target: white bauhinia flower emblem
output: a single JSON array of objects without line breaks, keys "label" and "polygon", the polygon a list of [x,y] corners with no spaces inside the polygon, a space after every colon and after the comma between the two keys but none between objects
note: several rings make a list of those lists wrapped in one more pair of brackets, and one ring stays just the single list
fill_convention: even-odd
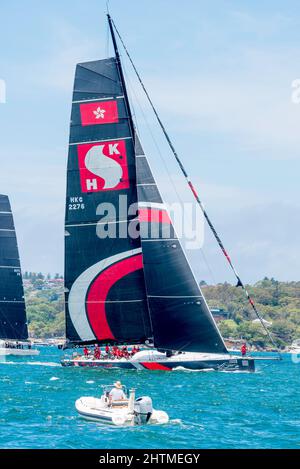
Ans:
[{"label": "white bauhinia flower emblem", "polygon": [[96,119],[104,119],[104,112],[105,114],[106,110],[100,108],[100,106],[94,111],[93,112],[94,114]]}]

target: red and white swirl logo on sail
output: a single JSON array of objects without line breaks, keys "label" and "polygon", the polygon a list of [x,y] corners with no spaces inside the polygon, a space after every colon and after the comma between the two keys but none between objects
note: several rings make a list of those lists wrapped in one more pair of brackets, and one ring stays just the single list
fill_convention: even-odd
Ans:
[{"label": "red and white swirl logo on sail", "polygon": [[82,144],[77,146],[81,186],[82,192],[92,192],[127,189],[129,185],[128,169],[125,140],[99,142],[92,144]]},{"label": "red and white swirl logo on sail", "polygon": [[142,254],[141,248],[137,248],[132,250],[126,251],[101,260],[82,272],[74,282],[70,290],[68,300],[68,308],[71,320],[74,327],[81,340],[87,341],[116,339],[109,325],[107,316],[106,305],[107,296],[114,284],[123,278],[143,267]]}]

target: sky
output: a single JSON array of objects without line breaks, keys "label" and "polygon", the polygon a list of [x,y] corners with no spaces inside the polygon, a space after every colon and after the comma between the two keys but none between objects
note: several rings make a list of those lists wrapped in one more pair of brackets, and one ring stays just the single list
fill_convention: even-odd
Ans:
[{"label": "sky", "polygon": [[[300,250],[300,187],[300,104],[292,101],[292,82],[300,76],[300,5],[299,1],[249,0],[241,2],[222,0],[206,2],[195,0],[109,0],[110,11],[182,160],[244,282],[254,282],[266,276],[284,280],[299,280]],[[9,195],[14,213],[23,271],[63,272],[64,251],[63,246],[66,165],[73,79],[76,63],[104,58],[112,52],[106,21],[106,2],[102,0],[27,1],[13,0],[0,3],[1,22],[0,35],[0,83],[6,84],[6,103],[0,103],[0,192]],[[128,88],[144,147],[165,201],[172,202],[176,197],[188,202],[191,198],[126,59],[122,53]],[[196,276],[209,282],[235,281],[210,232],[206,230],[203,248],[187,252]]]}]

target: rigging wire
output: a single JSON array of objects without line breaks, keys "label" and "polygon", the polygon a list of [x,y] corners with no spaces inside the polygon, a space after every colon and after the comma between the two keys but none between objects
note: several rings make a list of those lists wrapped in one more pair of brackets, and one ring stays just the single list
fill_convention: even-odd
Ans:
[{"label": "rigging wire", "polygon": [[146,88],[136,67],[122,38],[112,18],[111,18],[111,23],[116,32],[135,73],[140,84],[153,111],[160,127],[175,158],[191,190],[196,201],[200,207],[207,222],[214,236],[226,259],[237,280],[237,287],[240,286],[243,290],[249,303],[260,322],[270,341],[277,351],[280,358],[281,356],[278,348],[270,332],[267,327],[245,285],[242,281],[229,255],[226,250],[224,245],[213,225],[196,190],[195,189],[189,176],[185,169],[167,132],[151,99]]}]

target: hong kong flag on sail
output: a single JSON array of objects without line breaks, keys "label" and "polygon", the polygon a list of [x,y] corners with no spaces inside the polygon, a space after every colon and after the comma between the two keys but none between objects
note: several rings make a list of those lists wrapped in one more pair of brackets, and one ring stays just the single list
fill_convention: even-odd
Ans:
[{"label": "hong kong flag on sail", "polygon": [[94,192],[127,189],[129,185],[128,169],[125,140],[120,140],[116,141],[107,141],[94,143],[82,144],[77,146],[79,168],[80,174],[80,179],[82,192]]},{"label": "hong kong flag on sail", "polygon": [[81,120],[82,126],[101,124],[118,123],[118,109],[116,100],[111,100],[109,101],[100,101],[85,103],[80,104],[80,110]]}]

